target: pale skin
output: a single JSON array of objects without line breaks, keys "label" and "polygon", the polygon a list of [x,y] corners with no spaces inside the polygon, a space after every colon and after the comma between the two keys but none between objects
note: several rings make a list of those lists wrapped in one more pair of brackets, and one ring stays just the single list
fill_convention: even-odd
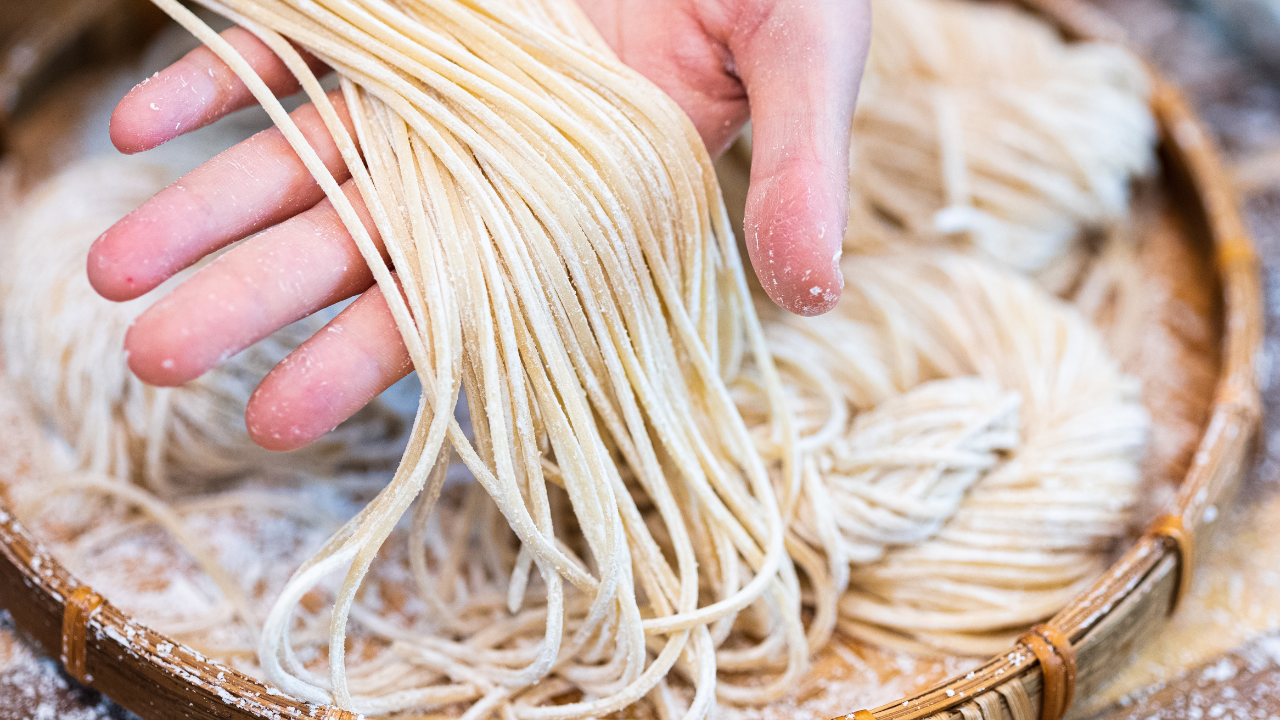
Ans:
[{"label": "pale skin", "polygon": [[[93,245],[88,264],[89,280],[102,296],[118,302],[138,297],[213,251],[238,243],[222,257],[188,279],[139,318],[125,338],[130,368],[142,380],[161,387],[184,384],[277,329],[348,297],[358,299],[281,363],[259,384],[246,409],[247,426],[254,440],[270,450],[294,450],[320,437],[411,370],[409,358],[382,295],[335,211],[278,130],[258,134],[197,168],[112,227]],[[687,112],[713,155],[723,151],[750,117],[755,147],[745,225],[747,251],[764,288],[778,305],[803,316],[830,311],[844,283],[837,263],[846,220],[849,127],[869,39],[870,13],[865,0],[578,0],[622,60],[665,90]],[[143,152],[254,103],[248,91],[211,52],[201,47],[132,91],[118,104],[111,122],[111,139],[123,153]],[[361,213],[376,242],[379,237],[317,112],[305,105],[293,117]],[[293,94],[298,86],[279,59],[247,31],[235,28],[224,33],[278,95]]]}]

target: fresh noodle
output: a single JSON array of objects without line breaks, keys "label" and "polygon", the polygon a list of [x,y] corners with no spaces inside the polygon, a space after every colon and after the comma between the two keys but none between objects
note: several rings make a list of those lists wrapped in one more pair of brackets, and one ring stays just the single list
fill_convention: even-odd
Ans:
[{"label": "fresh noodle", "polygon": [[[269,598],[223,583],[219,618],[235,613],[255,635],[261,676],[293,697],[368,714],[443,709],[466,720],[594,718],[642,703],[661,719],[708,717],[716,702],[762,705],[795,690],[815,653],[837,632],[918,652],[982,653],[1059,608],[1103,566],[1109,546],[1130,520],[1147,420],[1135,392],[1083,318],[1025,280],[978,260],[916,248],[846,261],[847,293],[832,314],[815,320],[787,316],[751,295],[707,153],[691,124],[669,98],[619,62],[570,0],[202,0],[267,43],[298,78],[340,151],[347,173],[331,173],[245,59],[176,0],[154,0],[242,77],[331,200],[386,297],[424,390],[408,446],[393,478]],[[226,577],[174,513],[136,487],[81,477],[47,493],[93,488],[153,517],[216,579]],[[998,214],[954,147],[924,164],[941,172],[945,200]],[[906,202],[897,244],[921,245],[941,206]],[[341,89],[326,95],[294,45],[336,69]],[[249,509],[253,495],[234,490],[197,501],[203,508]],[[375,225],[366,229],[338,182],[348,173]],[[1072,217],[1072,234],[1114,210],[1107,202]],[[1008,227],[1033,226],[1062,207],[1029,213],[1008,212]],[[80,536],[84,553],[116,537],[105,531]],[[468,429],[453,414],[463,395],[471,408]],[[242,658],[253,648],[227,641],[221,652]],[[889,134],[885,149],[911,147],[911,137]],[[964,230],[976,245],[995,249],[975,225]],[[1097,200],[1114,177],[1079,195]],[[472,477],[450,481],[459,462]]]},{"label": "fresh noodle", "polygon": [[[285,2],[232,2],[223,10],[264,39],[298,75],[334,134],[394,263],[404,296],[334,180],[262,84],[230,47],[175,2],[159,3],[240,73],[318,179],[360,246],[390,302],[425,391],[411,446],[393,483],[296,575],[267,619],[259,655],[269,678],[294,696],[364,711],[392,711],[385,698],[351,696],[346,683],[343,636],[356,591],[376,552],[415,496],[430,506],[439,491],[439,468],[450,444],[493,498],[522,543],[519,577],[535,568],[547,591],[546,632],[532,661],[490,675],[492,686],[464,717],[481,714],[550,674],[573,678],[593,699],[535,708],[513,703],[516,716],[547,719],[591,716],[616,711],[647,695],[679,660],[688,664],[698,690],[688,713],[701,718],[717,694],[730,701],[759,702],[781,694],[806,667],[809,649],[801,622],[797,579],[786,554],[783,523],[768,471],[735,410],[721,374],[741,366],[747,346],[778,403],[782,395],[752,307],[706,154],[690,123],[669,99],[600,50],[500,6],[451,2],[394,6],[382,2],[309,4],[305,15]],[[748,609],[765,618],[763,643],[784,655],[786,671],[765,685],[715,684],[716,659],[709,627]],[[350,567],[336,600],[327,678],[302,667],[288,643],[292,608],[323,576]],[[328,99],[277,30],[337,68],[366,161],[361,161]],[[542,460],[552,461],[574,508],[587,553],[579,560],[555,544]],[[641,491],[654,506],[675,562],[667,560],[630,496]],[[451,417],[461,386],[473,403],[474,447]],[[717,536],[717,553],[699,559],[689,525]],[[611,663],[582,665],[576,657],[595,644],[613,645]],[[726,579],[700,603],[700,569]],[[786,415],[774,413],[778,435],[787,443]],[[752,664],[766,668],[773,653],[761,653]],[[635,192],[636,177],[647,179],[648,192]],[[664,636],[651,658],[647,639]],[[643,618],[636,591],[648,600]]]},{"label": "fresh noodle", "polygon": [[1070,291],[1091,256],[1091,243],[1127,216],[1131,180],[1154,168],[1155,122],[1148,105],[1149,81],[1142,63],[1126,49],[1101,43],[1066,43],[1053,28],[1012,7],[955,0],[877,0],[871,52],[852,135],[850,223],[845,246],[855,251],[905,242],[948,246],[974,253],[1032,275],[1055,294]]},{"label": "fresh noodle", "polygon": [[[1027,626],[1051,616],[1105,569],[1114,539],[1124,534],[1136,500],[1149,420],[1135,381],[1122,373],[1098,332],[1074,309],[1008,272],[956,254],[913,251],[885,257],[851,257],[843,266],[852,281],[834,311],[817,319],[778,315],[766,324],[777,352],[791,359],[786,385],[798,394],[798,429],[810,492],[818,495],[792,525],[796,533],[851,567],[840,603],[840,629],[878,644],[959,654],[997,653]],[[801,373],[820,382],[801,382]]]}]

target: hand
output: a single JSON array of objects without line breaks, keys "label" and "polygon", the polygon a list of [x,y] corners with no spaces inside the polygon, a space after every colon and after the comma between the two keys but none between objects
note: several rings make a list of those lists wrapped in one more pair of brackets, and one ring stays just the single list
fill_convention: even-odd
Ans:
[{"label": "hand", "polygon": [[[268,129],[195,169],[107,231],[92,247],[88,265],[89,280],[101,295],[116,302],[138,297],[211,252],[254,235],[187,280],[140,317],[125,338],[131,370],[147,383],[171,387],[191,380],[275,330],[345,298],[360,297],[272,371],[256,389],[245,414],[249,432],[260,445],[273,450],[297,449],[324,434],[411,370],[410,361],[381,293],[337,214],[278,130]],[[754,155],[745,224],[749,256],[768,294],[787,310],[811,316],[834,306],[843,283],[837,263],[845,226],[849,127],[869,37],[870,15],[864,0],[581,0],[582,6],[621,59],[664,89],[688,113],[711,152],[718,155],[752,117]],[[125,154],[145,151],[254,103],[251,94],[212,52],[201,47],[125,96],[111,119],[111,140]],[[224,34],[279,96],[293,94],[298,86],[281,61],[249,32],[234,27]],[[361,199],[315,109],[305,105],[292,116],[362,214]],[[376,243],[380,236],[366,214],[364,221]],[[341,94],[334,94],[335,105],[346,116]]]}]

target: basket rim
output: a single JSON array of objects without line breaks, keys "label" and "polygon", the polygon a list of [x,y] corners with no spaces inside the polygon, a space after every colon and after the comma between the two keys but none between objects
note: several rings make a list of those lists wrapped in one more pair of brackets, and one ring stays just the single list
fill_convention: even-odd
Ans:
[{"label": "basket rim", "polygon": [[[1262,417],[1258,372],[1264,327],[1258,257],[1240,210],[1240,204],[1213,138],[1177,86],[1148,64],[1152,85],[1151,107],[1160,127],[1162,143],[1183,166],[1205,214],[1223,301],[1222,363],[1208,418],[1192,463],[1167,513],[1155,519],[1128,551],[1085,591],[1046,623],[1066,635],[1075,653],[1088,649],[1112,611],[1127,601],[1167,602],[1171,614],[1193,570],[1191,555],[1195,532],[1203,523],[1205,511],[1226,495],[1242,474],[1240,466]],[[853,712],[841,718],[865,720],[915,720],[945,713],[1003,685],[1022,678],[1028,697],[1037,695],[1045,681],[1035,657],[1021,641],[965,675],[956,677],[913,696],[866,711]],[[1018,4],[1055,22],[1069,39],[1111,42],[1129,45],[1124,33],[1097,9],[1076,0],[1015,0]],[[1164,594],[1152,591],[1172,571],[1177,573]]]},{"label": "basket rim", "polygon": [[[218,663],[140,623],[83,585],[37,541],[0,501],[0,605],[8,609],[18,627],[85,684],[110,689],[112,700],[146,718],[172,717],[177,711],[194,718],[356,718],[349,711],[297,701],[264,683]],[[1177,88],[1152,68],[1152,109],[1160,127],[1163,145],[1190,181],[1205,218],[1222,296],[1221,370],[1194,460],[1164,521],[1171,517],[1193,536],[1206,511],[1235,485],[1262,414],[1258,377],[1263,321],[1258,258],[1239,209],[1239,203],[1212,138]],[[1095,583],[1047,623],[1065,636],[1068,655],[1087,655],[1096,648],[1118,608],[1152,607],[1178,599],[1174,579],[1190,577],[1190,546],[1171,542],[1168,527],[1154,524]],[[1039,696],[1046,679],[1028,646],[1016,644],[973,670],[906,698],[841,717],[862,720],[914,720],[947,713],[986,694],[1005,689],[1018,682],[1026,700]],[[1124,42],[1123,35],[1094,9],[1076,0],[1013,0],[1055,23],[1069,39]]]}]

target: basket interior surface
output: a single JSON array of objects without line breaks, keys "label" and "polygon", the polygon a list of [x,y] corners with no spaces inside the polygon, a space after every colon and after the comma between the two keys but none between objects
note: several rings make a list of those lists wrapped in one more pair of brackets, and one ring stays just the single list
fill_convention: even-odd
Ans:
[{"label": "basket interior surface", "polygon": [[[1223,256],[1224,223],[1216,207],[1214,180],[1178,134],[1178,122],[1193,122],[1176,103],[1159,110],[1165,131],[1161,173],[1138,189],[1134,203],[1135,254],[1116,265],[1125,280],[1105,296],[1091,298],[1086,307],[1128,372],[1142,380],[1144,401],[1154,418],[1153,438],[1144,470],[1142,524],[1174,504],[1207,448],[1223,457],[1223,478],[1237,477],[1248,437],[1224,446],[1205,441],[1216,413],[1226,403],[1240,401],[1240,434],[1247,436],[1256,417],[1249,417],[1251,377],[1253,358],[1239,358],[1256,344],[1257,288],[1247,289],[1248,258],[1225,258],[1241,265],[1231,274]],[[145,618],[134,621],[127,603],[108,596],[88,651],[92,685],[145,717],[166,717],[179,709],[196,717],[267,715],[272,709],[310,714],[306,706],[279,698],[247,678],[227,672],[144,628]],[[838,637],[817,659],[806,683],[788,699],[761,709],[721,709],[721,718],[829,718],[863,708],[888,706],[983,665],[981,658],[911,657]],[[21,190],[76,157],[100,149],[106,125],[84,100],[86,94],[119,92],[104,87],[111,72],[101,67],[69,74],[35,97],[9,126],[8,181]],[[0,602],[11,609],[19,625],[56,658],[67,653],[60,623],[70,592],[80,585],[5,512],[0,535],[8,562],[0,563]],[[1144,599],[1145,594],[1171,594],[1176,563],[1168,558],[1135,575],[1131,588],[1146,589],[1117,598],[1102,611],[1115,622],[1087,624],[1100,649],[1081,657],[1080,693],[1100,685],[1109,677],[1103,657],[1118,652],[1163,622],[1163,603]],[[0,367],[0,502],[8,503],[13,488],[55,473],[57,451],[45,431],[16,398]],[[1116,549],[1117,572],[1123,569],[1122,552],[1143,543],[1135,536]],[[1246,397],[1224,396],[1234,377]],[[248,128],[262,119],[245,114],[241,119]]]}]

